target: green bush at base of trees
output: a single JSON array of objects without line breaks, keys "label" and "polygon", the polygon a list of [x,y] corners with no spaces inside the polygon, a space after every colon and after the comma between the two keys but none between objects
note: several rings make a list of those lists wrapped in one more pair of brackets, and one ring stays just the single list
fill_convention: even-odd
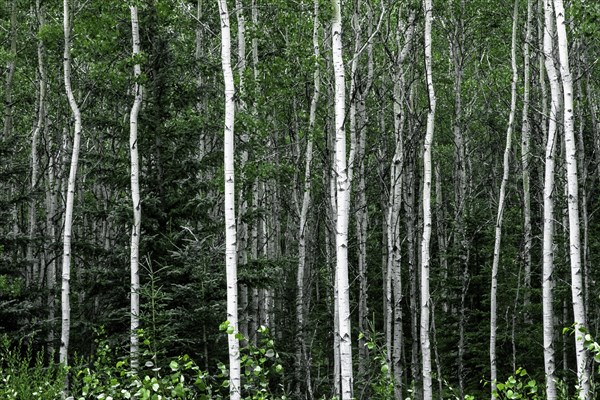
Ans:
[{"label": "green bush at base of trees", "polygon": [[[137,371],[132,371],[128,357],[118,354],[105,338],[96,338],[96,352],[90,359],[75,358],[74,365],[65,368],[59,364],[46,362],[43,351],[38,351],[34,357],[31,345],[20,343],[11,343],[5,335],[1,340],[0,383],[0,399],[31,399],[56,400],[64,398],[63,390],[68,379],[68,398],[75,400],[98,399],[141,399],[146,400],[225,399],[229,397],[228,369],[223,363],[219,363],[216,372],[212,374],[200,368],[187,354],[157,362],[156,353],[150,351],[150,340],[146,338],[143,342],[146,349],[141,354],[141,368]],[[261,337],[260,346],[256,347],[250,344],[242,348],[240,353],[242,372],[242,398],[248,400],[286,399],[280,379],[284,371],[267,328],[261,326],[259,333]],[[98,334],[104,334],[102,328]]]},{"label": "green bush at base of trees", "polygon": [[[66,368],[56,363],[48,363],[44,351],[39,351],[34,354],[30,345],[22,342],[11,343],[6,335],[0,339],[0,398],[8,400],[15,399],[62,399],[64,386],[68,376],[70,400],[99,399],[198,400],[225,399],[229,396],[228,367],[219,361],[215,374],[202,370],[187,354],[158,362],[156,354],[151,349],[149,338],[143,339],[145,349],[142,353],[142,367],[137,371],[132,371],[128,358],[115,352],[103,336],[105,332],[101,329],[96,333],[100,336],[96,341],[96,352],[90,359],[76,358],[74,365]],[[291,399],[282,385],[284,370],[268,329],[262,326],[258,331],[261,338],[259,346],[248,345],[242,348],[240,356],[242,372],[242,398],[248,400]],[[518,368],[513,375],[498,383],[494,398],[505,400],[525,399],[532,400],[545,400],[545,386],[531,377],[525,368]],[[385,349],[373,340],[368,340],[365,345],[374,353],[374,361],[380,364],[380,368],[369,380],[370,391],[369,398],[375,400],[385,400],[393,397],[393,380],[386,362]],[[557,379],[558,400],[573,400],[577,398],[576,390],[570,390],[566,382]],[[600,361],[600,346],[590,335],[586,333],[586,345],[596,361]],[[460,398],[448,383],[444,382],[446,395],[442,398],[456,400]],[[227,334],[236,334],[240,340],[246,342],[242,335],[231,332],[226,321],[220,328]],[[473,395],[465,395],[465,400],[476,400]],[[145,334],[140,330],[140,338]],[[482,386],[489,386],[487,381]]]}]

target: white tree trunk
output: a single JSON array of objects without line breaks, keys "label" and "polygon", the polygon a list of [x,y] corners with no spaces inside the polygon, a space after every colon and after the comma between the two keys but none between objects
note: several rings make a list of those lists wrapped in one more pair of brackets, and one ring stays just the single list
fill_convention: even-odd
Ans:
[{"label": "white tree trunk", "polygon": [[237,255],[235,205],[234,140],[234,129],[235,107],[234,97],[235,93],[233,75],[231,64],[231,43],[229,15],[226,0],[218,0],[221,25],[221,54],[225,88],[224,159],[224,177],[225,193],[226,265],[227,287],[227,320],[234,333],[228,334],[229,360],[229,369],[230,399],[237,400],[241,398],[240,388],[241,379],[239,345],[239,341],[236,336],[238,329],[237,272]]},{"label": "white tree trunk", "polygon": [[560,105],[560,87],[553,54],[554,47],[553,38],[555,33],[551,0],[544,0],[545,20],[543,43],[545,58],[545,69],[550,82],[551,94],[551,107],[548,122],[545,157],[544,191],[543,244],[542,302],[543,310],[543,342],[546,388],[546,396],[548,400],[556,400],[557,394],[555,378],[554,329],[553,292],[554,281],[553,277],[554,265],[554,185],[557,124]]},{"label": "white tree trunk", "polygon": [[[39,86],[38,93],[38,111],[37,120],[33,131],[31,143],[31,197],[29,207],[29,242],[27,246],[27,259],[29,266],[32,270],[34,276],[38,275],[36,281],[41,285],[42,281],[41,276],[43,273],[41,267],[38,271],[38,261],[34,260],[33,247],[36,231],[37,220],[36,217],[35,196],[33,194],[38,185],[39,168],[38,151],[38,144],[40,135],[45,128],[47,102],[46,98],[47,74],[45,64],[45,47],[42,40],[38,40],[37,46],[38,64],[38,82]],[[36,11],[39,24],[39,30],[43,29],[45,19],[40,4],[40,0],[36,0]]]},{"label": "white tree trunk", "polygon": [[132,54],[136,62],[134,65],[134,92],[135,98],[130,114],[130,142],[131,172],[131,190],[133,214],[133,223],[131,235],[130,272],[131,276],[130,323],[130,346],[131,368],[135,371],[139,366],[139,352],[138,337],[140,304],[139,303],[139,291],[140,287],[139,278],[139,248],[141,229],[141,204],[139,182],[138,130],[138,115],[142,105],[143,91],[143,87],[139,81],[141,74],[141,67],[139,61],[136,57],[140,56],[140,43],[138,19],[138,11],[136,6],[130,6],[132,33]]},{"label": "white tree trunk", "polygon": [[514,6],[512,33],[511,56],[512,75],[511,94],[511,102],[503,161],[503,175],[499,195],[495,234],[495,239],[491,281],[490,308],[490,366],[491,396],[492,400],[495,398],[497,378],[496,339],[497,323],[497,280],[500,258],[500,252],[502,232],[502,226],[505,198],[506,186],[508,182],[510,165],[509,162],[516,107],[517,84],[518,76],[516,61],[516,39],[518,12],[518,0],[516,0]]},{"label": "white tree trunk", "polygon": [[404,140],[406,91],[406,82],[405,78],[406,68],[405,62],[413,43],[415,14],[414,10],[409,13],[407,23],[398,15],[396,34],[396,41],[398,48],[395,61],[393,79],[393,104],[395,149],[390,166],[390,186],[389,190],[386,220],[387,230],[387,272],[386,285],[387,321],[389,336],[387,343],[387,354],[390,371],[394,379],[394,394],[396,399],[402,399],[402,379],[403,375],[402,354],[403,337],[402,316],[401,244],[400,227],[400,215],[402,203],[402,191],[404,183]]},{"label": "white tree trunk", "polygon": [[334,5],[332,25],[332,55],[335,83],[335,161],[337,212],[336,225],[336,263],[338,298],[340,353],[341,379],[341,400],[350,400],[353,396],[353,382],[350,312],[349,298],[350,292],[348,276],[348,227],[350,198],[349,193],[350,188],[346,156],[346,137],[344,128],[345,108],[345,74],[342,56],[342,37],[341,4],[340,0],[334,0]]},{"label": "white tree trunk", "polygon": [[530,44],[532,40],[532,20],[533,16],[532,7],[532,0],[527,0],[527,14],[525,39],[523,45],[524,73],[523,106],[522,112],[521,141],[521,153],[523,196],[524,236],[524,247],[523,251],[524,269],[524,291],[523,306],[525,310],[525,322],[531,325],[532,321],[529,314],[530,302],[531,278],[531,257],[532,235],[531,212],[530,175],[529,169],[530,159],[530,130],[529,114],[530,92]]},{"label": "white tree trunk", "polygon": [[426,400],[432,400],[432,382],[430,332],[430,311],[431,303],[429,285],[430,251],[431,228],[432,222],[431,205],[432,162],[431,157],[436,106],[436,98],[432,75],[432,39],[431,34],[433,14],[432,0],[424,0],[425,28],[424,40],[426,80],[428,92],[429,106],[424,144],[423,163],[423,196],[422,200],[423,212],[423,233],[421,245],[421,307],[420,330],[420,339],[422,355],[423,397]]},{"label": "white tree trunk", "polygon": [[[298,388],[301,388],[301,371],[306,370],[310,371],[310,366],[308,362],[305,334],[305,322],[306,306],[304,288],[305,284],[306,266],[306,241],[308,221],[308,211],[311,201],[312,182],[311,177],[311,170],[313,155],[313,133],[315,124],[317,107],[320,93],[320,75],[319,24],[319,1],[315,0],[314,4],[313,27],[313,49],[315,60],[313,77],[314,85],[313,95],[311,101],[309,115],[309,123],[305,156],[304,189],[302,204],[300,214],[300,218],[298,252],[297,287],[296,306],[297,333],[298,339],[296,355],[296,367],[298,372],[297,376],[298,380]],[[307,379],[307,391],[310,391],[311,382]]]},{"label": "white tree trunk", "polygon": [[560,74],[563,86],[565,157],[567,173],[568,204],[571,275],[571,288],[574,318],[575,338],[579,399],[589,399],[590,393],[590,378],[587,363],[588,358],[584,343],[587,326],[584,303],[583,283],[581,261],[581,253],[578,182],[576,144],[574,134],[573,80],[570,70],[564,5],[562,0],[554,0],[554,5],[558,43],[558,49],[560,64]]},{"label": "white tree trunk", "polygon": [[78,163],[82,125],[80,111],[72,90],[71,83],[71,59],[70,48],[71,44],[70,35],[70,31],[69,0],[64,0],[63,7],[64,47],[63,61],[64,79],[65,89],[75,122],[74,125],[74,134],[70,167],[67,189],[66,204],[64,219],[61,298],[61,342],[59,354],[59,361],[65,365],[68,365],[68,355],[70,331],[70,285],[71,247],[72,225],[74,201],[76,178]]}]

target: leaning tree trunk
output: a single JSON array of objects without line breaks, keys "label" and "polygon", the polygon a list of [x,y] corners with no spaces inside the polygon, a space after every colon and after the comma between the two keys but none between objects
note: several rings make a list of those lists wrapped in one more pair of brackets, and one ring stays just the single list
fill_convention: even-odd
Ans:
[{"label": "leaning tree trunk", "polygon": [[130,6],[132,30],[132,53],[136,63],[134,66],[134,91],[135,99],[130,114],[130,146],[131,168],[131,191],[133,211],[133,223],[131,235],[130,271],[131,275],[130,324],[130,346],[131,368],[135,371],[139,366],[139,347],[138,343],[139,315],[140,308],[139,299],[139,291],[140,287],[139,278],[139,248],[141,229],[141,204],[139,182],[139,167],[138,144],[138,115],[142,105],[143,87],[139,81],[141,76],[141,67],[139,62],[140,48],[140,43],[138,19],[138,11],[136,6]]},{"label": "leaning tree trunk", "polygon": [[219,9],[221,25],[221,56],[225,87],[224,157],[225,215],[226,242],[225,246],[226,256],[227,306],[229,361],[229,377],[230,399],[237,400],[241,399],[241,379],[239,345],[239,341],[237,337],[238,329],[237,270],[237,264],[235,202],[234,143],[235,92],[231,60],[231,41],[229,15],[226,0],[219,0]]},{"label": "leaning tree trunk", "polygon": [[553,289],[554,283],[553,277],[554,271],[554,188],[556,143],[558,114],[560,107],[560,87],[558,76],[554,62],[554,46],[553,42],[554,28],[551,0],[544,0],[545,22],[543,44],[543,48],[545,56],[545,69],[550,82],[551,96],[551,107],[548,119],[545,159],[544,190],[543,194],[544,204],[543,231],[543,262],[542,285],[543,329],[543,342],[546,388],[546,396],[548,400],[557,400],[557,391],[555,379],[554,330]]},{"label": "leaning tree trunk", "polygon": [[587,354],[585,346],[585,331],[587,327],[585,312],[581,260],[581,252],[577,163],[576,146],[574,130],[573,78],[570,72],[565,10],[562,0],[554,0],[554,5],[558,43],[558,49],[560,64],[560,74],[563,86],[563,95],[565,155],[567,179],[569,228],[569,247],[571,270],[571,290],[574,316],[575,340],[577,364],[577,373],[580,399],[589,399],[590,393],[590,378],[587,366]]},{"label": "leaning tree trunk", "polygon": [[62,321],[61,330],[61,342],[59,354],[59,361],[65,365],[68,365],[68,358],[70,327],[70,285],[71,247],[72,225],[74,201],[76,177],[77,171],[82,126],[80,110],[73,93],[71,85],[71,55],[70,50],[71,44],[70,35],[69,0],[64,0],[63,7],[64,49],[63,61],[64,83],[69,104],[75,121],[74,126],[74,135],[70,168],[67,189],[66,205],[64,219],[63,244],[62,271],[61,302],[61,317]]},{"label": "leaning tree trunk", "polygon": [[429,108],[427,118],[427,125],[424,143],[423,164],[423,233],[421,245],[421,307],[420,330],[420,339],[422,355],[423,399],[428,400],[432,399],[432,382],[430,334],[430,313],[431,303],[429,285],[430,251],[431,225],[432,225],[431,212],[432,150],[436,105],[436,98],[432,75],[432,38],[431,33],[433,14],[432,0],[424,0],[425,28],[424,38],[425,68],[429,102]]},{"label": "leaning tree trunk", "polygon": [[516,106],[517,84],[518,74],[516,62],[516,40],[518,9],[518,0],[515,0],[514,7],[512,33],[511,56],[512,73],[511,96],[511,101],[508,125],[506,136],[506,143],[503,160],[503,175],[499,195],[495,234],[495,242],[492,269],[490,303],[491,301],[490,318],[490,363],[491,399],[495,400],[496,390],[497,375],[496,342],[497,320],[497,279],[500,257],[500,249],[502,233],[502,225],[504,209],[506,186],[508,182],[509,174],[509,161]]},{"label": "leaning tree trunk", "polygon": [[308,132],[306,136],[307,140],[305,156],[304,190],[300,216],[298,255],[296,308],[297,335],[298,337],[296,355],[296,360],[298,393],[300,392],[302,376],[302,371],[306,371],[306,386],[309,393],[311,389],[310,374],[310,366],[307,351],[305,325],[306,305],[304,287],[305,289],[306,261],[306,242],[308,222],[308,212],[311,200],[312,183],[311,176],[311,170],[313,155],[313,132],[316,118],[316,114],[320,92],[320,71],[319,62],[320,58],[319,41],[319,1],[315,0],[314,4],[313,27],[313,49],[315,60],[313,77],[314,85],[314,90],[310,107]]}]

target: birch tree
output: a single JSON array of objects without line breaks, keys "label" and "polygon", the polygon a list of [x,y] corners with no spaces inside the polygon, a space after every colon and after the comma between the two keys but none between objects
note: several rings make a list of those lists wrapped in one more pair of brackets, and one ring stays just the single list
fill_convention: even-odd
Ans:
[{"label": "birch tree", "polygon": [[585,347],[585,337],[587,330],[587,325],[585,312],[581,257],[578,173],[576,147],[574,129],[573,78],[570,71],[565,9],[562,0],[554,0],[554,6],[558,44],[558,50],[560,65],[560,73],[563,89],[563,115],[565,154],[567,181],[567,192],[569,228],[569,249],[571,269],[571,289],[573,308],[577,365],[577,371],[579,395],[580,400],[589,399],[590,393],[590,378],[587,366],[587,351]]},{"label": "birch tree", "polygon": [[404,140],[404,133],[406,117],[405,109],[407,86],[405,76],[407,72],[406,60],[412,48],[415,29],[415,10],[411,10],[405,22],[399,10],[396,31],[397,52],[394,62],[393,87],[394,135],[395,148],[390,165],[390,186],[389,190],[386,220],[387,238],[387,274],[386,284],[390,288],[386,290],[388,323],[386,329],[388,355],[391,372],[394,377],[394,394],[396,399],[402,399],[402,384],[403,368],[401,364],[403,335],[402,328],[402,310],[401,253],[400,212],[402,204],[402,190],[404,182],[404,175],[403,170],[405,161]]},{"label": "birch tree", "polygon": [[[306,240],[308,224],[308,211],[311,201],[311,195],[312,189],[311,170],[313,155],[313,135],[315,124],[318,102],[320,94],[320,64],[319,29],[320,29],[319,18],[319,0],[314,0],[313,17],[313,29],[312,42],[314,58],[315,58],[313,78],[314,88],[309,111],[309,120],[305,156],[304,189],[300,217],[298,251],[297,287],[296,304],[297,333],[298,341],[296,355],[296,359],[298,375],[298,387],[300,390],[301,384],[301,372],[304,368],[309,372],[311,367],[308,362],[307,349],[305,338],[305,319],[306,311],[305,294],[304,290],[305,286],[306,264]],[[310,390],[311,382],[307,379],[306,385],[309,392]]]},{"label": "birch tree", "polygon": [[[243,11],[243,5],[241,0],[235,0],[235,11],[237,23],[237,53],[238,92],[236,105],[241,115],[246,112],[246,104],[245,100],[246,92],[245,84],[246,62],[246,20]],[[243,218],[246,212],[247,203],[242,189],[237,194],[238,198],[237,225],[237,240],[238,262],[243,266],[247,264],[248,229],[248,225]],[[249,335],[248,328],[248,287],[244,284],[239,284],[239,309],[241,313],[240,320],[240,333],[247,339]],[[240,177],[240,181],[244,182],[244,174],[245,166],[248,160],[248,150],[246,145],[248,142],[248,133],[244,130],[241,135],[241,140],[243,144],[241,159],[239,169],[241,173]]]},{"label": "birch tree", "polygon": [[131,177],[131,191],[133,211],[133,223],[131,237],[130,270],[131,275],[130,324],[130,346],[131,368],[135,371],[139,365],[138,355],[139,349],[137,332],[139,328],[139,313],[140,309],[139,300],[139,291],[140,287],[139,278],[139,246],[141,230],[141,204],[139,182],[138,129],[138,115],[142,105],[143,91],[143,87],[140,82],[141,74],[141,68],[139,59],[140,53],[140,43],[138,17],[138,11],[137,6],[130,5],[132,33],[132,54],[135,61],[134,68],[134,102],[130,114],[130,139]]},{"label": "birch tree", "polygon": [[350,189],[346,156],[346,138],[344,125],[345,111],[345,73],[342,55],[342,33],[341,0],[333,0],[332,39],[332,56],[334,73],[335,99],[334,103],[335,117],[335,153],[336,197],[336,277],[338,294],[337,305],[339,316],[340,357],[341,375],[341,394],[342,400],[350,400],[353,396],[353,382],[350,316],[348,268],[348,228],[350,197]]},{"label": "birch tree", "polygon": [[531,279],[531,257],[532,235],[531,210],[530,175],[530,161],[531,157],[530,153],[531,131],[529,116],[530,92],[530,44],[532,41],[532,20],[533,16],[532,7],[532,0],[527,0],[527,7],[526,31],[523,46],[524,78],[522,119],[521,134],[521,153],[522,175],[523,194],[524,240],[523,256],[524,264],[524,294],[523,305],[525,309],[525,321],[530,325],[532,321],[529,315]]},{"label": "birch tree", "polygon": [[225,87],[224,91],[225,99],[224,146],[224,177],[225,193],[226,265],[227,287],[227,308],[229,360],[229,377],[230,399],[237,400],[241,399],[241,382],[239,341],[236,335],[238,328],[237,271],[237,257],[235,203],[234,143],[235,93],[233,75],[231,64],[231,40],[229,14],[226,0],[218,0],[221,26],[221,58]]},{"label": "birch tree", "polygon": [[421,244],[421,304],[420,337],[422,356],[423,398],[427,400],[432,399],[431,345],[430,340],[430,312],[431,302],[429,284],[430,252],[431,227],[432,223],[431,208],[432,161],[431,155],[433,140],[436,105],[436,98],[432,73],[432,37],[431,33],[433,14],[432,0],[424,0],[425,27],[424,40],[426,82],[429,101],[429,108],[427,116],[427,125],[424,143],[423,164],[423,192],[422,196],[423,216],[423,234]]},{"label": "birch tree", "polygon": [[[455,7],[454,2],[450,4],[450,18],[454,19],[454,29],[449,30],[450,54],[453,66],[454,116],[453,126],[454,146],[454,218],[456,229],[454,236],[454,246],[458,254],[458,270],[462,270],[461,279],[461,285],[458,350],[457,369],[459,392],[460,396],[464,398],[464,372],[466,304],[465,300],[469,279],[469,251],[466,233],[465,223],[467,207],[467,171],[465,127],[465,119],[462,94],[463,88],[465,60],[466,56],[465,41],[466,32],[465,25],[465,0],[461,0]],[[448,291],[445,291],[446,295],[443,301],[442,307],[447,313],[449,306]],[[444,280],[447,276],[449,271],[444,271]]]},{"label": "birch tree", "polygon": [[544,6],[545,24],[543,38],[543,49],[545,57],[545,69],[550,83],[551,95],[551,105],[548,123],[545,156],[544,188],[543,195],[544,202],[543,231],[543,261],[542,284],[543,330],[543,345],[546,387],[546,396],[548,400],[556,400],[557,394],[555,379],[554,330],[553,290],[554,284],[554,250],[555,246],[554,239],[554,189],[557,124],[560,105],[560,89],[558,75],[554,62],[554,47],[553,38],[555,33],[551,0],[544,0]]},{"label": "birch tree", "polygon": [[496,345],[497,321],[497,278],[500,260],[500,250],[502,234],[502,226],[505,203],[506,186],[508,182],[510,165],[510,154],[516,107],[517,85],[518,76],[516,56],[516,41],[518,10],[518,0],[516,0],[514,4],[511,49],[511,64],[512,72],[511,99],[508,126],[506,134],[506,142],[503,159],[503,174],[500,189],[495,229],[494,253],[493,257],[491,283],[490,304],[490,350],[489,348],[490,361],[491,398],[494,399],[496,395],[497,368]]},{"label": "birch tree", "polygon": [[[31,142],[31,192],[34,193],[38,186],[39,182],[39,162],[38,147],[40,136],[45,128],[47,101],[46,97],[47,81],[47,74],[45,62],[45,47],[43,41],[38,39],[37,47],[38,69],[38,104],[37,119],[33,130]],[[29,242],[27,246],[27,259],[29,266],[33,271],[33,275],[37,276],[36,283],[42,284],[42,269],[39,265],[39,261],[34,259],[33,248],[36,233],[37,219],[35,196],[32,196],[29,202]],[[38,32],[44,28],[44,23],[45,19],[40,4],[40,0],[36,0],[36,13],[39,23]],[[47,275],[47,279],[52,278]]]},{"label": "birch tree", "polygon": [[64,0],[63,7],[64,48],[63,61],[63,68],[65,89],[74,120],[74,132],[69,176],[68,180],[64,220],[62,270],[61,301],[61,341],[59,355],[60,362],[65,365],[68,365],[68,356],[71,318],[70,295],[71,259],[71,246],[73,213],[75,190],[82,126],[82,122],[80,110],[72,89],[71,82],[71,41],[70,34],[71,32],[69,0]]}]

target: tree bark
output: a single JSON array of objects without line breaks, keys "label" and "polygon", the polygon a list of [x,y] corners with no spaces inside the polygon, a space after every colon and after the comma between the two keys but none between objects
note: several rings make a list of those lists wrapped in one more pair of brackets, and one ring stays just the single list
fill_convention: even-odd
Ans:
[{"label": "tree bark", "polygon": [[141,204],[139,182],[138,128],[138,116],[142,105],[143,93],[143,87],[139,81],[141,77],[141,66],[139,62],[140,50],[140,39],[139,34],[138,11],[137,6],[130,6],[132,31],[132,54],[135,60],[134,69],[134,102],[130,114],[130,143],[131,171],[131,190],[133,214],[133,223],[131,235],[131,251],[130,258],[131,288],[130,311],[131,315],[130,326],[130,346],[131,368],[135,371],[139,366],[139,341],[138,336],[140,307],[139,300],[139,292],[140,288],[139,275],[139,247],[141,231]]},{"label": "tree bark", "polygon": [[341,377],[341,400],[350,400],[353,396],[353,381],[351,335],[348,268],[348,228],[350,197],[350,181],[346,157],[346,136],[344,127],[345,109],[345,78],[344,65],[342,57],[342,31],[341,4],[340,0],[333,0],[332,41],[332,55],[335,83],[335,100],[334,104],[335,114],[335,157],[336,191],[336,272],[338,295],[337,303],[339,316],[340,357]]},{"label": "tree bark", "polygon": [[[36,233],[37,218],[36,213],[36,198],[35,193],[38,186],[39,172],[39,165],[38,146],[40,135],[45,128],[47,113],[46,109],[47,107],[46,90],[47,86],[47,75],[45,61],[45,47],[42,41],[38,39],[37,47],[38,65],[38,102],[37,119],[33,130],[31,142],[31,197],[29,201],[29,241],[27,247],[27,254],[28,268],[31,268],[35,282],[41,285],[43,281],[42,277],[43,273],[43,269],[39,267],[39,260],[34,259],[34,245]],[[36,13],[39,23],[38,31],[43,29],[45,22],[44,12],[40,5],[40,0],[36,0]]]},{"label": "tree bark", "polygon": [[433,83],[432,70],[432,37],[431,33],[433,14],[432,0],[424,0],[425,27],[424,40],[426,82],[428,91],[429,107],[427,118],[427,125],[423,150],[423,192],[422,196],[423,216],[423,234],[421,244],[421,299],[420,338],[422,357],[423,397],[426,400],[432,399],[431,346],[430,341],[430,322],[431,304],[429,284],[431,224],[432,226],[431,215],[432,152],[436,104],[436,97]]},{"label": "tree bark", "polygon": [[307,311],[305,297],[306,251],[306,243],[308,223],[308,212],[311,201],[312,185],[311,170],[313,155],[313,137],[318,103],[320,92],[320,69],[319,64],[320,60],[319,37],[319,1],[315,0],[313,12],[313,52],[315,59],[313,78],[314,88],[310,106],[308,130],[306,137],[307,141],[305,155],[304,188],[300,217],[298,251],[297,287],[296,304],[297,340],[296,359],[298,395],[301,391],[302,371],[307,371],[306,376],[307,392],[310,392],[311,384],[309,377],[310,366],[308,355],[308,350],[306,345],[305,318]]},{"label": "tree bark", "polygon": [[59,354],[59,359],[62,364],[68,365],[68,356],[71,318],[70,297],[71,257],[71,245],[73,212],[76,180],[82,127],[82,123],[80,110],[72,90],[71,81],[71,56],[70,49],[71,45],[70,32],[71,31],[69,1],[64,0],[63,7],[64,49],[63,59],[64,81],[65,88],[71,110],[75,121],[74,126],[74,135],[69,175],[67,189],[66,205],[64,217],[62,270],[61,303],[61,317],[62,321],[61,332],[61,344]]},{"label": "tree bark", "polygon": [[590,378],[587,363],[588,356],[585,346],[585,335],[587,331],[587,324],[585,315],[583,281],[582,275],[581,256],[579,201],[579,195],[576,146],[574,130],[573,80],[570,69],[564,5],[562,0],[554,0],[554,5],[558,43],[558,51],[560,63],[560,72],[563,88],[563,106],[564,113],[563,117],[565,148],[565,157],[567,172],[568,205],[569,223],[569,247],[571,271],[571,289],[574,317],[575,341],[577,364],[577,372],[580,400],[589,399],[590,393]]},{"label": "tree bark", "polygon": [[527,324],[531,324],[532,320],[529,314],[530,305],[531,273],[531,257],[532,235],[531,210],[530,175],[530,143],[531,129],[529,119],[530,87],[530,44],[532,40],[532,20],[533,16],[532,7],[532,0],[527,0],[527,14],[525,40],[523,44],[524,74],[523,104],[522,115],[521,138],[521,160],[522,168],[524,235],[523,261],[524,267],[524,295],[523,297],[524,319]]},{"label": "tree bark", "polygon": [[544,191],[543,246],[542,300],[543,312],[543,341],[546,389],[546,396],[548,400],[557,400],[557,390],[555,380],[554,325],[553,294],[554,280],[554,197],[555,160],[558,113],[560,108],[560,87],[553,54],[554,48],[553,37],[555,31],[552,10],[551,0],[544,0],[545,22],[543,42],[543,49],[545,56],[545,69],[550,83],[551,95],[551,107],[548,122],[545,157]]},{"label": "tree bark", "polygon": [[[245,168],[249,157],[247,143],[248,145],[249,136],[245,128],[241,133],[241,141],[242,151],[239,168],[239,180],[242,184],[237,195],[238,201],[237,224],[237,241],[238,263],[243,266],[247,264],[248,230],[248,225],[244,218],[247,208],[247,201],[244,195],[245,177]],[[245,113],[247,108],[245,99],[246,97],[245,76],[246,72],[246,20],[243,12],[243,8],[242,0],[235,0],[235,11],[237,22],[237,45],[238,55],[237,65],[238,83],[238,93],[236,97],[236,105],[240,113]],[[249,334],[248,329],[248,288],[246,284],[239,284],[239,314],[240,332],[246,341]]]},{"label": "tree bark", "polygon": [[235,94],[233,75],[231,64],[231,40],[229,15],[226,0],[218,0],[221,25],[221,56],[225,87],[225,91],[224,154],[225,215],[226,245],[227,307],[229,360],[229,377],[230,399],[237,400],[241,399],[241,379],[239,345],[239,341],[236,336],[238,332],[237,265],[237,245],[236,238],[237,234],[235,212],[234,132],[235,106],[234,98]]},{"label": "tree bark", "polygon": [[500,260],[500,250],[502,234],[502,225],[505,202],[505,198],[506,186],[508,182],[510,165],[509,162],[516,107],[517,84],[518,74],[516,62],[516,40],[518,13],[518,0],[514,4],[511,52],[512,80],[511,89],[511,101],[508,125],[506,136],[506,143],[503,160],[503,175],[499,195],[497,217],[496,222],[494,251],[492,269],[490,303],[491,301],[490,318],[490,364],[491,398],[494,400],[496,395],[497,371],[496,344],[497,318],[497,278]]}]

